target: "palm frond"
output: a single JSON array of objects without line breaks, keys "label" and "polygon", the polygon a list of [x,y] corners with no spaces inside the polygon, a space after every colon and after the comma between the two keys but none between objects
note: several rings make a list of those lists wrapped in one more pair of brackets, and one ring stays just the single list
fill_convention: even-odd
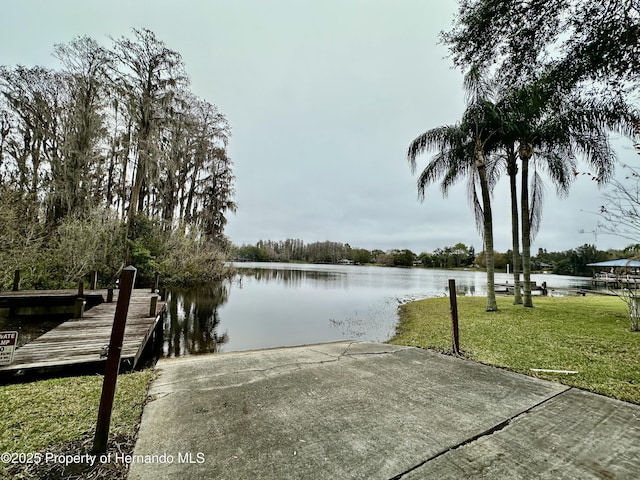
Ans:
[{"label": "palm frond", "polygon": [[419,176],[417,182],[419,199],[424,200],[426,188],[440,179],[442,179],[440,186],[443,196],[447,195],[449,188],[467,174],[469,169],[472,165],[470,151],[472,151],[465,133],[456,125],[436,128],[423,133],[414,140],[408,149],[407,156],[413,172],[415,172],[417,155],[434,149],[436,153]]},{"label": "palm frond", "polygon": [[415,173],[416,165],[416,160],[419,155],[432,151],[436,151],[445,149],[460,142],[461,140],[461,133],[459,127],[455,125],[448,125],[429,130],[423,133],[414,139],[409,146],[407,152],[407,156],[412,172]]},{"label": "palm frond", "polygon": [[598,184],[603,184],[608,182],[612,178],[616,157],[615,152],[613,151],[606,135],[600,131],[595,133],[576,136],[575,141],[576,150],[584,156],[585,160],[594,170]]},{"label": "palm frond", "polygon": [[426,188],[438,179],[442,170],[443,157],[441,154],[437,154],[422,172],[419,176],[417,181],[418,193],[418,198],[422,201],[424,200]]},{"label": "palm frond", "polygon": [[500,178],[501,174],[505,171],[506,163],[506,157],[497,153],[490,153],[485,157],[487,158],[486,171],[488,185],[491,193],[497,184]]},{"label": "palm frond", "polygon": [[495,94],[497,87],[495,79],[486,74],[488,73],[482,69],[478,65],[474,65],[468,70],[463,79],[463,84],[466,94],[465,94],[467,103],[471,104],[480,100],[493,98]]},{"label": "palm frond", "polygon": [[534,240],[540,228],[542,216],[542,210],[544,195],[544,187],[542,179],[536,169],[531,180],[530,192],[531,192],[530,198],[531,198],[529,210],[529,216],[530,234],[531,240]]},{"label": "palm frond", "polygon": [[561,197],[568,195],[571,184],[574,178],[574,173],[576,169],[576,159],[574,154],[570,151],[565,149],[554,147],[548,147],[544,150],[539,150],[535,159],[534,165],[542,168],[552,180],[556,188],[557,195]]},{"label": "palm frond", "polygon": [[484,213],[477,189],[477,172],[475,172],[467,178],[467,195],[469,203],[471,206],[474,213],[475,223],[479,233],[484,240]]},{"label": "palm frond", "polygon": [[447,196],[450,187],[459,182],[463,177],[471,174],[474,168],[473,159],[473,147],[470,145],[460,145],[459,147],[450,149],[444,152],[447,156],[447,163],[449,167],[442,177],[441,183],[440,185],[443,196]]}]

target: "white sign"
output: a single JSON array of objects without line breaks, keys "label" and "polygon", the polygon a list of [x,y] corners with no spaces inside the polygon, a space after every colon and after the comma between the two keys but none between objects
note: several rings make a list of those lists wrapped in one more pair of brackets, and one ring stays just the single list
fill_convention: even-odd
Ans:
[{"label": "white sign", "polygon": [[13,355],[17,344],[18,332],[14,331],[9,332],[0,332],[0,365],[7,365],[13,362]]}]

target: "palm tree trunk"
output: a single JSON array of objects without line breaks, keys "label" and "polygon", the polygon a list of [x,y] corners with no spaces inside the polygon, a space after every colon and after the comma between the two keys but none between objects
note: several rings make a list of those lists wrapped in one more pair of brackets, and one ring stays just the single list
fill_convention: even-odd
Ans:
[{"label": "palm tree trunk", "polygon": [[523,307],[533,307],[531,291],[530,235],[530,216],[529,205],[528,182],[528,173],[529,159],[532,157],[533,147],[529,144],[520,147],[520,156],[522,164],[521,206],[522,210],[521,220],[522,224],[522,256],[523,278]]},{"label": "palm tree trunk", "polygon": [[517,188],[516,183],[517,167],[515,155],[512,147],[509,152],[507,171],[509,176],[510,184],[511,213],[512,221],[512,260],[513,270],[514,294],[513,305],[523,304],[521,291],[520,274],[519,232],[519,220],[517,200]]},{"label": "palm tree trunk", "polygon": [[483,161],[478,167],[483,205],[484,237],[486,255],[487,291],[487,302],[486,311],[498,311],[495,292],[495,267],[493,239],[492,216],[490,197],[490,192],[486,175],[486,167]]}]

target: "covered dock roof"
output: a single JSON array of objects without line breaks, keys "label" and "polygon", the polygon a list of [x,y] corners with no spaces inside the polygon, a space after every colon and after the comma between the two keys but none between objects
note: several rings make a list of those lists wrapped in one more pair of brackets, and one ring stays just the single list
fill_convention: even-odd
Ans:
[{"label": "covered dock roof", "polygon": [[592,263],[587,264],[586,266],[593,267],[640,267],[640,261],[631,259],[618,259],[614,260]]}]

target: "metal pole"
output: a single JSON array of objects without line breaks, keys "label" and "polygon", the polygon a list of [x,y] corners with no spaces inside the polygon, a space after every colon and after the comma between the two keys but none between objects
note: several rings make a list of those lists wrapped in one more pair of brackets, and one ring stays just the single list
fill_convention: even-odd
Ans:
[{"label": "metal pole", "polygon": [[120,280],[120,289],[117,302],[114,320],[106,363],[103,386],[93,447],[93,453],[106,451],[111,416],[122,347],[124,332],[128,310],[136,274],[136,270],[132,265],[123,269]]},{"label": "metal pole", "polygon": [[457,303],[455,281],[454,279],[449,279],[449,288],[450,304],[452,323],[452,340],[453,353],[456,355],[460,355],[459,346],[459,337],[458,316]]}]

